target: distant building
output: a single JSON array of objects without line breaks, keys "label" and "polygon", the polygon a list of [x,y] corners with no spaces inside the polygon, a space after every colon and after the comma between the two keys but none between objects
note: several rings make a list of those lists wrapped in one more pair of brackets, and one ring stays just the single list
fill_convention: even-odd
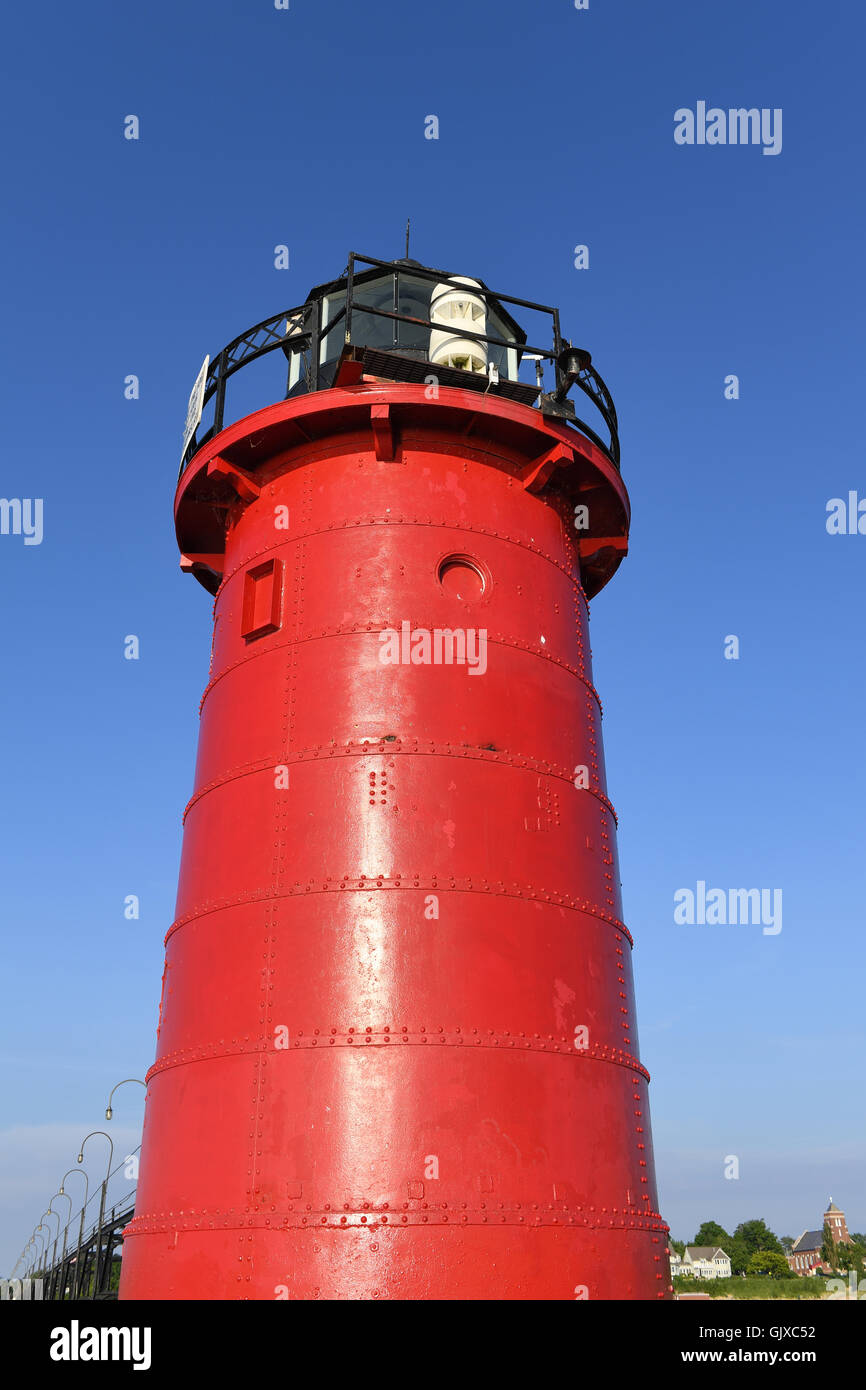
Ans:
[{"label": "distant building", "polygon": [[823,1230],[804,1232],[795,1242],[787,1258],[789,1266],[793,1272],[801,1276],[812,1275],[821,1272],[824,1268],[821,1256],[821,1249],[823,1242]]},{"label": "distant building", "polygon": [[845,1214],[835,1205],[831,1199],[823,1218],[823,1224],[829,1227],[834,1240],[838,1244],[851,1244],[851,1238],[848,1232]]},{"label": "distant building", "polygon": [[686,1246],[679,1273],[701,1279],[730,1278],[732,1273],[730,1257],[720,1248],[703,1246]]},{"label": "distant building", "polygon": [[803,1277],[816,1275],[820,1273],[833,1273],[830,1267],[822,1258],[821,1252],[824,1239],[824,1226],[829,1228],[834,1240],[838,1244],[852,1244],[847,1227],[845,1215],[831,1200],[823,1216],[822,1228],[818,1230],[806,1231],[795,1241],[790,1252],[785,1252],[789,1266],[794,1273]]}]

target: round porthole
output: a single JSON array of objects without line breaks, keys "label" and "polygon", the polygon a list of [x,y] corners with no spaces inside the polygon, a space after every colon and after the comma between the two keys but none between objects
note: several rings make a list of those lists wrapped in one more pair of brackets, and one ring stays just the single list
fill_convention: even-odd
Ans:
[{"label": "round porthole", "polygon": [[441,561],[438,570],[438,578],[443,591],[450,597],[463,601],[471,601],[480,599],[488,588],[488,579],[480,564],[466,555],[451,555]]}]

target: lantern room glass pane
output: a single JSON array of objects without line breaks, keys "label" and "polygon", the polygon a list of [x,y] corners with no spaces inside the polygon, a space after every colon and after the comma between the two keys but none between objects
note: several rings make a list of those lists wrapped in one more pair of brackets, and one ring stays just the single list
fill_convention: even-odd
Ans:
[{"label": "lantern room glass pane", "polygon": [[[353,343],[368,347],[397,352],[424,360],[428,357],[431,329],[429,324],[431,300],[435,285],[435,281],[400,271],[397,275],[391,272],[354,282],[351,333]],[[504,318],[487,299],[486,332],[514,344],[514,348],[488,345],[487,360],[498,368],[500,375],[512,380],[518,380],[519,349],[513,332]],[[346,289],[342,287],[337,291],[324,297],[322,303],[322,334],[319,351],[320,365],[333,363],[338,359],[345,343],[345,315],[327,332],[327,325],[346,304]],[[364,312],[364,305],[389,313],[395,312],[424,322],[410,323]],[[472,290],[481,298],[486,298],[481,290]],[[398,297],[395,311],[395,278]]]}]

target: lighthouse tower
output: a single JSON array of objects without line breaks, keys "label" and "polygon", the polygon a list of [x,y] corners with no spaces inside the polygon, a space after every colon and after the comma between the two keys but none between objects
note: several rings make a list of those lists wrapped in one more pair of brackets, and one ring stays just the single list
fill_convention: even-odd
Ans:
[{"label": "lighthouse tower", "polygon": [[657,1207],[645,1069],[639,1061],[629,931],[622,917],[614,808],[606,787],[599,698],[591,666],[588,601],[611,579],[626,551],[629,519],[613,402],[588,353],[562,338],[557,310],[493,291],[478,278],[351,254],[345,275],[312,291],[305,303],[253,327],[204,364],[191,398],[175,505],[181,564],[214,597],[212,657],[204,692],[194,792],[186,808],[176,916],[167,932],[156,1060],[150,1070],[136,1214],[124,1237],[122,1299],[662,1299],[670,1296],[665,1226]]}]

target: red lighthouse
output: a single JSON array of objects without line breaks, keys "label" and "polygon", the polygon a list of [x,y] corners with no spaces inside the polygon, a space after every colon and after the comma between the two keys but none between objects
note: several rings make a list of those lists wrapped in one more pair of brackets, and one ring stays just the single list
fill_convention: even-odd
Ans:
[{"label": "red lighthouse", "polygon": [[[156,1062],[150,1070],[136,1215],[125,1234],[121,1297],[156,1299],[658,1299],[670,1296],[665,1227],[657,1208],[645,1071],[638,1057],[629,932],[622,919],[613,806],[608,796],[588,634],[588,601],[612,576],[626,550],[629,520],[613,404],[588,355],[562,339],[557,311],[490,291],[482,281],[352,254],[346,275],[240,337],[204,367],[192,397],[175,510],[182,563],[215,598],[212,662],[204,695],[194,793],[186,809],[176,917],[167,934]],[[226,424],[235,373],[261,358],[283,370],[255,412]],[[570,393],[593,413],[599,433],[580,419]]]}]

